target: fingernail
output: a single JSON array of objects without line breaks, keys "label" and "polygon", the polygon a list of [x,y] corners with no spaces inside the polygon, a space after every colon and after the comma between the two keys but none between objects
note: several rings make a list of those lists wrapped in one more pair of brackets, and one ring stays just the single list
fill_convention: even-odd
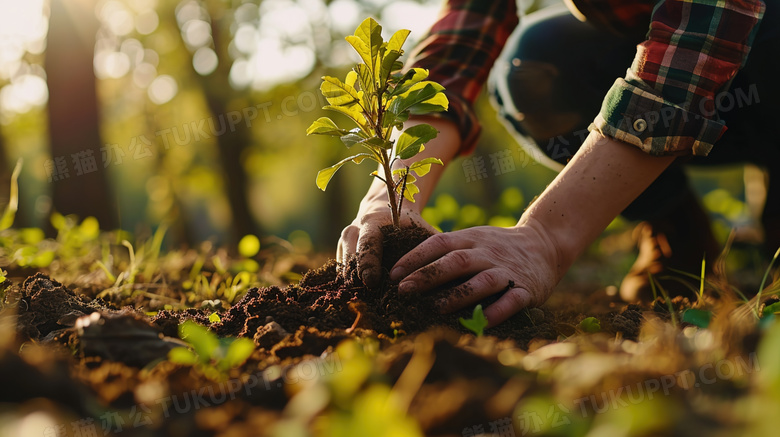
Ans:
[{"label": "fingernail", "polygon": [[390,279],[394,281],[404,277],[406,276],[406,272],[400,267],[396,267],[391,270],[390,275]]},{"label": "fingernail", "polygon": [[361,274],[361,279],[366,286],[370,287],[374,285],[374,278],[373,271],[368,269],[364,270]]},{"label": "fingernail", "polygon": [[415,291],[417,287],[415,283],[412,281],[404,281],[399,284],[398,289],[399,293],[410,293]]}]

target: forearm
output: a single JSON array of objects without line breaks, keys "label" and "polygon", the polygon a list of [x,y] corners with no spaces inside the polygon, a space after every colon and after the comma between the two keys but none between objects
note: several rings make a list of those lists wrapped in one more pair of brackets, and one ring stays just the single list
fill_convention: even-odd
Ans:
[{"label": "forearm", "polygon": [[[416,117],[403,125],[405,129],[420,123],[428,123],[439,131],[438,136],[425,145],[425,149],[413,158],[396,162],[393,168],[399,168],[428,157],[434,157],[442,160],[444,165],[433,165],[429,173],[418,179],[415,183],[421,191],[415,197],[415,203],[404,201],[404,207],[420,213],[432,194],[446,167],[455,157],[460,147],[460,135],[455,124],[445,119],[430,117]],[[387,204],[387,189],[385,183],[375,177],[370,187],[360,206],[360,214],[364,213],[380,204],[383,205]]]},{"label": "forearm", "polygon": [[591,132],[583,145],[572,160],[522,216],[518,224],[538,227],[552,239],[551,243],[558,249],[559,273],[563,274],[573,262],[616,216],[652,183],[675,159],[670,156],[657,157],[648,155],[637,148],[618,141],[607,138],[596,132]]}]

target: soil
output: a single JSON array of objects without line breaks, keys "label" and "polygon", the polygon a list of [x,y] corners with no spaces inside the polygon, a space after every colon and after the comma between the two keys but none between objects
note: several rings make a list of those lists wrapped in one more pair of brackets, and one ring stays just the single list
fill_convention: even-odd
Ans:
[{"label": "soil", "polygon": [[415,362],[430,362],[430,368],[410,402],[409,411],[427,435],[461,435],[464,429],[511,415],[519,397],[538,383],[501,363],[499,356],[505,351],[531,351],[579,332],[577,326],[585,316],[598,315],[605,334],[636,340],[646,313],[669,311],[665,307],[613,306],[604,314],[593,314],[582,302],[555,310],[544,307],[524,310],[478,339],[458,323],[458,317],[471,317],[471,308],[447,315],[439,314],[434,303],[440,292],[423,295],[398,295],[397,285],[387,279],[387,271],[401,256],[430,235],[418,227],[410,230],[386,229],[384,275],[379,289],[368,289],[358,276],[355,257],[342,266],[333,261],[306,273],[296,286],[252,288],[212,324],[207,310],[161,311],[151,318],[136,307],[116,308],[101,300],[80,295],[43,273],[36,273],[6,292],[5,305],[17,307],[15,345],[34,344],[18,355],[0,346],[0,383],[4,388],[0,401],[24,404],[44,397],[66,411],[67,423],[76,418],[100,418],[112,411],[131,411],[157,398],[196,402],[201,391],[225,388],[195,369],[165,361],[169,350],[183,344],[177,338],[178,325],[189,319],[208,327],[220,337],[245,337],[253,340],[257,349],[244,365],[225,375],[241,382],[227,399],[211,396],[204,402],[208,408],[157,405],[148,412],[149,423],[125,428],[123,435],[215,435],[218,430],[226,435],[257,435],[259,429],[270,430],[285,411],[294,392],[283,380],[283,373],[262,381],[263,390],[248,390],[254,377],[275,366],[286,367],[332,351],[346,339],[377,339],[382,352],[378,357],[383,380],[392,385],[401,382],[405,371]]}]

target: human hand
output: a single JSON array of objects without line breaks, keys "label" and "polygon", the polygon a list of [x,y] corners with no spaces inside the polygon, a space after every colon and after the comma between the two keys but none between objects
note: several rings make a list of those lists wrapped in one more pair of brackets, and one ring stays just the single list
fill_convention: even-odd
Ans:
[{"label": "human hand", "polygon": [[[384,226],[393,224],[389,208],[380,202],[373,202],[367,206],[363,207],[351,224],[342,231],[338,244],[336,261],[344,264],[351,254],[357,254],[358,274],[366,286],[375,287],[380,281],[382,270],[383,235],[380,229]],[[437,232],[416,211],[409,209],[403,209],[400,218],[402,228],[415,225],[428,230],[432,233]]]},{"label": "human hand", "polygon": [[501,323],[525,307],[538,306],[545,302],[568,266],[562,266],[560,254],[553,239],[548,236],[543,227],[527,222],[512,228],[503,228],[484,226],[435,235],[422,243],[399,260],[391,271],[390,280],[401,280],[398,293],[425,293],[453,280],[469,277],[464,283],[449,290],[448,295],[438,301],[443,312],[448,313],[472,305],[493,294],[505,291],[499,299],[483,311],[491,327]]}]

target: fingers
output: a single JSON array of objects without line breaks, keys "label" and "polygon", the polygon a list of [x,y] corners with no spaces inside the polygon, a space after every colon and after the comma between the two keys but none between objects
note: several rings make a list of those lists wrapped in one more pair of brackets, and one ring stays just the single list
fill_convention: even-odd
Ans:
[{"label": "fingers", "polygon": [[401,279],[413,272],[429,264],[451,252],[460,249],[464,249],[470,246],[469,241],[453,233],[447,234],[437,234],[429,238],[401,258],[392,269],[390,275],[390,279],[396,281]]},{"label": "fingers", "polygon": [[450,290],[447,296],[438,302],[442,311],[448,313],[472,305],[489,296],[504,290],[512,283],[506,278],[507,274],[503,270],[497,269],[490,269],[482,271],[464,283]]},{"label": "fingers", "polygon": [[348,257],[356,252],[356,248],[359,232],[359,228],[354,225],[350,225],[343,230],[338,243],[336,257],[337,262],[342,264],[346,263]]},{"label": "fingers", "polygon": [[463,250],[458,250],[447,253],[441,257],[408,275],[399,285],[399,293],[423,292],[430,290],[454,280],[465,276],[469,276],[491,267],[490,262],[484,258],[474,258],[475,251]]},{"label": "fingers", "polygon": [[494,303],[484,310],[484,314],[488,320],[488,328],[489,328],[501,323],[525,307],[534,306],[534,297],[530,292],[522,288],[514,288],[509,290]]},{"label": "fingers", "polygon": [[377,286],[381,277],[381,266],[383,235],[379,227],[371,224],[364,224],[360,229],[359,235],[357,239],[358,272],[365,285],[370,288]]}]

